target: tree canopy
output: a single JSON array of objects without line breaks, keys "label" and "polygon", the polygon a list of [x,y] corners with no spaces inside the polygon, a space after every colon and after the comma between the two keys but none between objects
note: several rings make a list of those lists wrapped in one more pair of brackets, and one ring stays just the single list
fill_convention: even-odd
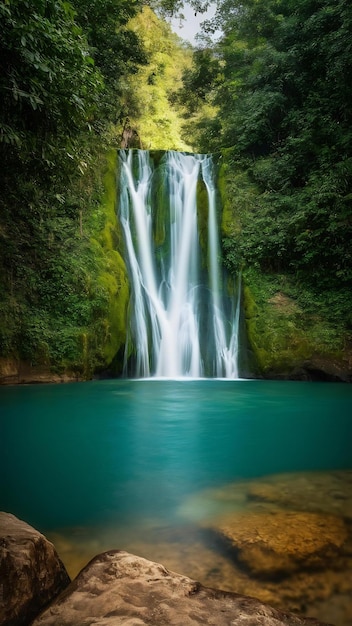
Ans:
[{"label": "tree canopy", "polygon": [[[352,87],[347,78],[351,72],[352,57],[351,52],[352,4],[347,0],[241,0],[225,0],[218,3],[218,12],[212,28],[221,26],[222,36],[218,42],[195,59],[193,73],[186,75],[189,90],[194,86],[189,106],[194,108],[195,97],[200,101],[206,97],[218,107],[218,113],[201,134],[201,149],[231,148],[234,167],[244,169],[256,193],[249,209],[248,202],[242,202],[242,232],[237,241],[226,242],[227,246],[237,249],[238,262],[255,263],[264,270],[287,271],[301,277],[320,287],[352,284],[351,218],[352,152]],[[213,60],[204,64],[205,54]],[[241,190],[237,202],[241,207]]]}]

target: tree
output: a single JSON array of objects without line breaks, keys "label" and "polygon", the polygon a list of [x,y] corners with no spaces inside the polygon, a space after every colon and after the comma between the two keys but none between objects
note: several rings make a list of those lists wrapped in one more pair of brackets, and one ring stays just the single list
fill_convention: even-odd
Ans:
[{"label": "tree", "polygon": [[[35,360],[59,362],[76,352],[82,328],[91,322],[106,296],[87,288],[89,272],[86,264],[96,265],[87,251],[84,238],[80,236],[79,217],[90,193],[81,183],[82,176],[87,176],[95,149],[95,141],[92,129],[98,114],[103,86],[102,74],[95,66],[84,32],[76,23],[72,5],[60,0],[9,0],[0,2],[1,29],[0,34],[0,87],[2,102],[0,117],[0,159],[4,165],[0,172],[0,349],[0,355]],[[65,328],[61,320],[65,313],[67,322]]]},{"label": "tree", "polygon": [[97,101],[101,83],[100,76],[96,71],[83,34],[74,21],[74,12],[67,2],[35,0],[31,3],[24,0],[13,0],[0,3],[0,12],[2,25],[0,37],[0,87],[3,105],[0,113],[1,135],[1,143],[16,147],[25,141],[38,140],[38,135],[44,142],[46,137],[63,133],[67,136],[72,136],[85,127],[92,115]]},{"label": "tree", "polygon": [[242,235],[238,244],[244,261],[258,264],[262,269],[287,271],[319,287],[349,285],[352,278],[350,241],[352,233],[351,189],[352,181],[352,86],[345,78],[352,70],[351,50],[352,6],[347,0],[280,0],[244,0],[240,2],[225,0],[219,3],[217,24],[222,26],[223,36],[214,52],[222,62],[223,81],[216,86],[215,102],[219,108],[217,119],[219,130],[218,136],[213,136],[208,149],[233,148],[235,166],[244,168],[251,182],[257,189],[257,200],[250,210],[242,210]]},{"label": "tree", "polygon": [[[148,0],[144,3],[151,8],[162,17],[171,17],[177,15],[182,18],[182,10],[185,4],[184,0]],[[190,0],[186,3],[193,7],[195,13],[204,13],[208,8],[211,3],[211,0]]]},{"label": "tree", "polygon": [[114,123],[126,117],[126,111],[121,109],[121,98],[123,94],[128,76],[136,72],[140,64],[147,64],[147,58],[142,46],[136,35],[128,26],[129,20],[142,10],[143,0],[92,0],[72,0],[76,13],[75,19],[85,32],[92,56],[104,79],[104,88],[100,102],[99,129],[101,133],[102,119]]},{"label": "tree", "polygon": [[138,134],[138,141],[128,146],[143,147],[149,149],[170,149],[191,150],[189,141],[181,139],[181,124],[182,120],[180,107],[173,94],[182,83],[182,73],[185,67],[190,66],[192,53],[190,49],[182,45],[181,40],[172,32],[169,24],[162,20],[149,8],[145,7],[130,23],[130,27],[142,43],[149,61],[147,65],[141,66],[138,72],[130,77],[128,81],[128,89],[125,94],[125,107],[129,112],[129,123]]}]

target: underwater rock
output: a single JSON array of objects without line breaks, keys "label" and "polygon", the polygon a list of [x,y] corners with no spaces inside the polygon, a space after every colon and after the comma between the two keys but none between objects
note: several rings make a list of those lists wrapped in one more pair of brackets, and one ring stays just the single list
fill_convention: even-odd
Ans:
[{"label": "underwater rock", "polygon": [[327,472],[316,471],[283,473],[268,475],[264,477],[229,483],[213,488],[204,490],[187,496],[178,511],[179,518],[191,521],[199,521],[203,522],[222,515],[251,510],[270,510],[274,509],[332,514],[352,521],[352,470],[336,470]]},{"label": "underwater rock", "polygon": [[232,624],[238,626],[306,626],[323,626],[323,622],[279,611],[268,606],[253,598],[208,588],[189,578],[170,571],[162,565],[122,551],[110,551],[96,557],[88,564],[60,597],[33,622],[32,626],[85,626],[96,624],[107,626],[125,625],[132,626],[196,626],[200,624],[219,626],[228,626]]},{"label": "underwater rock", "polygon": [[[218,535],[226,541],[234,549],[236,558],[255,576],[269,578],[290,575],[297,570],[317,570],[328,567],[334,561],[334,567],[338,567],[338,561],[343,552],[343,547],[348,537],[348,532],[344,522],[341,518],[331,515],[326,515],[289,511],[272,510],[268,512],[262,511],[258,512],[252,511],[224,516],[217,521],[213,520],[212,527]],[[344,566],[342,561],[340,568]]]},{"label": "underwater rock", "polygon": [[9,513],[0,512],[0,626],[16,626],[25,625],[46,606],[70,583],[70,579],[53,545],[41,533]]},{"label": "underwater rock", "polygon": [[223,545],[214,535],[206,530],[188,525],[171,529],[157,523],[144,528],[143,533],[137,533],[132,529],[126,535],[114,524],[102,533],[95,529],[86,532],[80,527],[72,528],[67,537],[59,533],[49,535],[50,539],[56,547],[71,577],[75,577],[81,570],[95,555],[121,546],[126,551],[163,564],[166,568],[175,572],[181,572],[188,577],[201,582],[204,586],[254,597],[264,603],[281,610],[294,612],[329,622],[338,626],[352,626],[352,557],[343,570],[336,570],[332,561],[329,569],[298,571],[288,577],[272,580],[255,577],[231,557],[232,551],[223,549]]},{"label": "underwater rock", "polygon": [[285,508],[315,512],[330,513],[352,520],[352,470],[343,470],[345,471],[288,473],[273,475],[248,483],[247,492],[248,500],[254,502],[270,502]]},{"label": "underwater rock", "polygon": [[[195,519],[202,526],[204,541],[213,554],[213,565],[198,547],[198,558],[191,551],[182,559],[182,570],[172,563],[172,569],[185,572],[207,585],[259,598],[263,602],[280,609],[298,612],[307,616],[313,615],[322,620],[328,621],[340,626],[352,626],[352,470],[335,470],[330,472],[315,471],[275,474],[253,479],[237,481],[201,491],[187,496],[178,511],[181,519]],[[289,572],[274,570],[280,561],[274,559],[274,569],[270,573],[269,560],[264,564],[265,572],[258,572],[258,565],[254,564],[254,572],[239,557],[239,551],[233,543],[218,532],[218,526],[234,518],[249,533],[247,521],[254,513],[261,526],[267,518],[269,525],[273,514],[278,513],[315,513],[326,519],[325,527],[331,519],[340,518],[336,525],[337,536],[342,523],[344,536],[349,535],[340,547],[335,546],[336,556],[329,559],[323,548],[315,567],[310,559],[311,567],[307,568],[304,560],[291,564]],[[194,560],[202,564],[202,572],[194,576]],[[252,541],[258,540],[258,533],[252,527]],[[297,528],[298,537],[305,532],[304,528]],[[163,562],[169,567],[171,563],[163,558]],[[138,553],[146,554],[139,549]],[[338,535],[338,543],[342,540]]]}]

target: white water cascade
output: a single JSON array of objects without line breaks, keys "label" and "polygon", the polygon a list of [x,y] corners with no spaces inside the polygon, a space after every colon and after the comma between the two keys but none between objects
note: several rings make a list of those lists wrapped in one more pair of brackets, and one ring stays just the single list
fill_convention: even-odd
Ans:
[{"label": "white water cascade", "polygon": [[[196,155],[170,151],[156,154],[156,167],[149,152],[141,150],[124,150],[119,153],[121,163],[119,213],[125,239],[126,257],[131,283],[130,323],[127,337],[124,374],[142,377],[178,378],[182,377],[197,378],[205,377],[238,379],[238,338],[240,303],[240,283],[235,293],[234,286],[230,289],[219,263],[219,238],[213,161],[211,155]],[[201,207],[196,204],[199,195],[205,198]]]}]

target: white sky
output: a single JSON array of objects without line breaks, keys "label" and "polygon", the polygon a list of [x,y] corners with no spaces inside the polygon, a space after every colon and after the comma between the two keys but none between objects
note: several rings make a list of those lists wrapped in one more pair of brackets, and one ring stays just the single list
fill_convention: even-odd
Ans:
[{"label": "white sky", "polygon": [[206,13],[199,13],[195,16],[194,11],[195,10],[185,3],[185,7],[182,11],[186,19],[182,21],[180,28],[180,21],[176,19],[171,19],[171,24],[172,30],[178,34],[182,38],[194,44],[196,43],[195,36],[200,29],[200,23],[207,19],[211,19],[215,12],[216,7],[214,6],[210,7]]}]

